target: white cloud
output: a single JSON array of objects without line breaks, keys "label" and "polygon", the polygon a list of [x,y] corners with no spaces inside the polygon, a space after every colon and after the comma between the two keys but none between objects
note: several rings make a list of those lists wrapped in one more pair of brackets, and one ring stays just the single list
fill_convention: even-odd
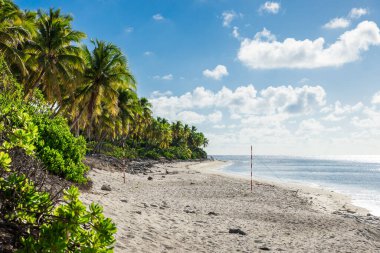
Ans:
[{"label": "white cloud", "polygon": [[362,115],[353,117],[352,121],[351,122],[352,124],[360,129],[371,130],[376,133],[380,135],[380,112],[373,109],[367,107],[363,110],[363,114]]},{"label": "white cloud", "polygon": [[186,93],[180,96],[173,96],[166,94],[157,98],[157,91],[152,95],[150,100],[153,106],[154,112],[159,116],[166,117],[173,119],[179,112],[191,110],[213,108],[217,110],[225,109],[230,113],[230,117],[237,119],[243,119],[248,116],[262,117],[270,115],[275,115],[284,119],[293,115],[308,114],[314,111],[318,111],[326,104],[326,94],[323,88],[319,86],[311,86],[295,87],[289,86],[269,87],[258,92],[253,85],[239,86],[234,90],[224,87],[216,92],[208,90],[203,87],[198,87],[191,92]]},{"label": "white cloud", "polygon": [[346,18],[342,17],[338,18],[335,18],[331,20],[323,26],[324,28],[329,29],[335,29],[346,28],[350,26],[351,22],[353,19],[357,19],[364,15],[368,14],[368,13],[367,9],[361,8],[353,8],[349,13]]},{"label": "white cloud", "polygon": [[168,81],[173,80],[174,76],[171,74],[166,74],[168,75],[161,76],[157,75],[153,77],[154,79],[159,80],[164,80]]},{"label": "white cloud", "polygon": [[154,53],[150,51],[145,51],[144,54],[144,56],[152,56]]},{"label": "white cloud", "polygon": [[165,18],[159,13],[156,14],[151,17],[156,21],[163,21]]},{"label": "white cloud", "polygon": [[227,76],[229,74],[227,69],[226,66],[222,65],[218,65],[212,70],[207,69],[203,71],[203,75],[206,77],[211,78],[216,80],[220,80],[222,77]]},{"label": "white cloud", "polygon": [[349,16],[349,17],[353,19],[357,19],[363,16],[368,14],[368,10],[363,8],[354,8],[350,11]]},{"label": "white cloud", "polygon": [[209,121],[213,123],[217,123],[221,121],[222,119],[223,114],[222,113],[221,111],[215,111],[215,112],[208,115],[208,117]]},{"label": "white cloud", "polygon": [[166,80],[173,80],[173,75],[171,74],[169,74],[161,77],[163,78],[161,79]]},{"label": "white cloud", "polygon": [[321,133],[322,132],[332,132],[340,130],[340,127],[328,128],[323,125],[317,120],[313,118],[305,120],[304,120],[300,123],[300,124],[298,129],[296,133],[298,135],[304,135],[308,136],[313,135],[317,135]]},{"label": "white cloud", "polygon": [[369,50],[369,46],[380,45],[380,32],[376,23],[369,21],[362,21],[355,29],[345,32],[339,37],[337,41],[326,47],[325,44],[325,39],[321,37],[313,41],[308,39],[304,40],[297,40],[293,38],[288,38],[281,42],[276,40],[270,41],[265,41],[260,38],[246,39],[242,40],[238,55],[238,59],[244,64],[250,68],[255,69],[294,68],[303,69],[308,69],[326,67],[337,67],[360,59],[360,54],[364,51]]},{"label": "white cloud", "polygon": [[175,114],[175,118],[174,118],[170,120],[180,120],[187,123],[188,124],[200,124],[206,122],[217,123],[221,121],[223,116],[222,112],[218,111],[216,111],[207,115],[199,113],[194,111],[189,110],[185,110]]},{"label": "white cloud", "polygon": [[240,39],[239,28],[235,26],[233,28],[232,34],[234,38]]},{"label": "white cloud", "polygon": [[225,11],[222,13],[223,25],[225,27],[229,27],[232,21],[238,17],[242,15],[241,14],[237,14],[235,11],[231,10],[229,11]]},{"label": "white cloud", "polygon": [[123,30],[127,33],[129,33],[133,32],[134,28],[132,27],[128,27]]},{"label": "white cloud", "polygon": [[380,91],[376,93],[375,93],[372,98],[371,103],[374,104],[380,104]]},{"label": "white cloud", "polygon": [[270,41],[268,42],[274,41],[276,40],[276,36],[271,33],[270,31],[265,28],[262,28],[264,29],[260,32],[257,32],[254,37],[255,40],[260,41]]},{"label": "white cloud", "polygon": [[352,106],[350,105],[342,105],[341,101],[336,101],[334,105],[331,105],[322,109],[321,112],[324,113],[328,113],[328,115],[323,118],[323,120],[335,122],[340,121],[344,119],[348,116],[355,113],[359,112],[364,109],[364,105],[360,102]]},{"label": "white cloud", "polygon": [[323,26],[324,28],[329,29],[347,28],[350,24],[350,20],[349,20],[345,18],[335,18],[331,20]]},{"label": "white cloud", "polygon": [[153,97],[158,98],[156,97],[171,96],[173,93],[171,91],[159,92],[161,91],[154,91],[151,93],[151,97]]},{"label": "white cloud", "polygon": [[265,12],[269,13],[276,14],[279,12],[281,5],[280,7],[280,3],[276,2],[267,1],[262,5],[261,6],[259,9],[260,12]]},{"label": "white cloud", "polygon": [[203,122],[207,119],[206,118],[205,116],[192,111],[183,111],[178,114],[177,115],[178,120],[180,120],[187,123],[188,124],[198,124]]}]

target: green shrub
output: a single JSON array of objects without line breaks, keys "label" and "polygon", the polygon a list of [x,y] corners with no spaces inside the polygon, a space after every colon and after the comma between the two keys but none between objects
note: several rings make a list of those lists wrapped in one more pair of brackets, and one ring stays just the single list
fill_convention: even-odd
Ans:
[{"label": "green shrub", "polygon": [[191,159],[191,150],[189,148],[185,147],[172,147],[168,148],[169,152],[173,154],[177,159],[186,160]]},{"label": "green shrub", "polygon": [[157,160],[161,158],[161,156],[159,152],[160,151],[158,151],[154,149],[155,150],[150,150],[143,152],[142,157],[147,158],[148,158],[152,159]]},{"label": "green shrub", "polygon": [[195,148],[192,150],[191,157],[193,159],[207,159],[207,154],[203,149],[199,148]]},{"label": "green shrub", "polygon": [[83,137],[74,137],[69,128],[66,121],[63,118],[59,117],[51,119],[48,115],[42,114],[34,117],[33,120],[38,128],[38,139],[35,140],[37,155],[47,167],[48,170],[69,180],[81,183],[86,181],[84,175],[88,169],[82,162],[86,153],[86,143]]},{"label": "green shrub", "polygon": [[76,187],[72,187],[65,192],[64,199],[66,203],[57,206],[50,217],[55,217],[49,222],[45,222],[42,226],[38,237],[27,237],[22,240],[23,248],[18,252],[112,252],[112,246],[115,240],[113,235],[116,233],[116,227],[112,220],[103,216],[102,211],[102,207],[97,204],[91,203],[88,211],[79,199],[79,192]]},{"label": "green shrub", "polygon": [[176,159],[176,156],[168,150],[164,150],[163,152],[163,156],[167,159],[172,160]]}]

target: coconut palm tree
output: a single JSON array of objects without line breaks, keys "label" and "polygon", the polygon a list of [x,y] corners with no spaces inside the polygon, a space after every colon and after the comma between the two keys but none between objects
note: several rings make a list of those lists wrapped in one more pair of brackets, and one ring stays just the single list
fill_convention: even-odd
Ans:
[{"label": "coconut palm tree", "polygon": [[25,41],[29,40],[34,33],[35,29],[34,22],[35,16],[35,12],[26,11],[22,11],[11,1],[6,0],[4,1],[0,1],[0,52],[3,56],[8,65],[12,70],[14,76],[24,75],[28,72],[24,63],[25,55],[22,51],[22,46]]},{"label": "coconut palm tree", "polygon": [[43,91],[48,101],[53,102],[60,101],[64,93],[70,93],[73,89],[73,80],[83,68],[83,60],[80,48],[75,44],[80,42],[85,37],[84,33],[73,30],[71,25],[72,17],[68,15],[62,15],[59,9],[58,10],[50,9],[47,13],[40,10],[38,11],[36,24],[37,26],[37,32],[32,41],[25,44],[25,51],[29,56],[26,62],[30,73],[24,81],[26,88],[26,96],[31,95],[35,88],[39,88]]},{"label": "coconut palm tree", "polygon": [[126,58],[122,53],[119,48],[112,44],[97,40],[93,42],[94,48],[91,52],[86,46],[83,51],[86,64],[82,80],[84,84],[77,89],[75,97],[79,110],[72,123],[71,127],[73,127],[82,121],[84,121],[88,138],[91,139],[91,133],[96,123],[99,123],[99,118],[106,109],[112,118],[119,114],[119,90],[135,89],[136,85],[135,79],[128,69]]}]

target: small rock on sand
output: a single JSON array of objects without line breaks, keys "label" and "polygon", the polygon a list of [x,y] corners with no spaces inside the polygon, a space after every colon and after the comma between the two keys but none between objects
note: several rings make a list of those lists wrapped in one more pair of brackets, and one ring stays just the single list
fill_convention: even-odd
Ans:
[{"label": "small rock on sand", "polygon": [[111,186],[109,185],[104,185],[106,184],[102,185],[101,190],[107,191],[111,191]]},{"label": "small rock on sand", "polygon": [[229,233],[235,234],[246,235],[246,233],[240,229],[238,228],[236,229],[229,229]]},{"label": "small rock on sand", "polygon": [[150,180],[153,180],[153,177],[150,176],[146,179]]}]

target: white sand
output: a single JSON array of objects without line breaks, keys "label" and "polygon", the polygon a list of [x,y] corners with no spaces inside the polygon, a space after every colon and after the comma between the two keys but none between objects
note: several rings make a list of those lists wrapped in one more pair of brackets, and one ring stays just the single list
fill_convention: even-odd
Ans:
[{"label": "white sand", "polygon": [[[224,164],[221,162],[185,163],[163,164],[154,167],[149,175],[127,175],[126,184],[123,183],[123,173],[118,171],[97,169],[91,170],[90,175],[95,184],[90,192],[83,193],[81,197],[85,203],[98,202],[104,206],[105,215],[113,219],[118,228],[115,252],[261,252],[267,248],[274,252],[380,252],[380,222],[374,217],[363,217],[350,215],[350,211],[364,214],[365,210],[349,205],[349,199],[341,195],[323,190],[292,185],[279,185],[268,182],[254,182],[254,192],[250,192],[249,181],[221,175],[217,168]],[[230,228],[238,228],[247,233],[247,235],[229,234]],[[107,192],[100,189],[103,184],[110,184],[113,191]],[[343,210],[340,215],[330,214],[339,209]],[[147,180],[148,176],[152,176],[154,180]]]}]

